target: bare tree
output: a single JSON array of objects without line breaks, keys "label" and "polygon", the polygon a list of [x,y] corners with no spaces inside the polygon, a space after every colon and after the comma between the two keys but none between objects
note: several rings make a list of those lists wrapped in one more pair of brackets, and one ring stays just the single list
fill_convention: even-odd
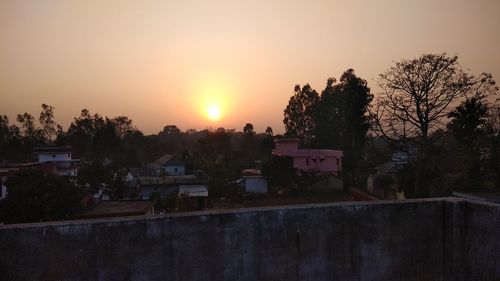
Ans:
[{"label": "bare tree", "polygon": [[388,140],[404,145],[408,143],[413,143],[417,145],[417,163],[415,179],[415,194],[417,194],[420,176],[431,146],[437,139],[432,133],[438,129],[443,128],[443,123],[452,106],[470,96],[483,97],[498,90],[490,74],[483,73],[480,77],[476,77],[463,70],[459,64],[457,56],[451,57],[444,54],[425,54],[418,58],[398,62],[387,71],[380,75],[379,84],[382,91],[376,99],[375,105],[370,109],[374,122],[375,131]]}]

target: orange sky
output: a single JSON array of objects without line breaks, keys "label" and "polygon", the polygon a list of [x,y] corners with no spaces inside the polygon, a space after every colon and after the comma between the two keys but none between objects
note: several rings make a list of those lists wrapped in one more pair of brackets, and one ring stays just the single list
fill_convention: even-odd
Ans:
[{"label": "orange sky", "polygon": [[[291,1],[256,0],[250,1],[223,0],[199,1],[89,1],[1,0],[0,5],[0,114],[7,114],[13,121],[17,113],[29,112],[37,116],[42,102],[55,106],[56,120],[66,127],[82,108],[108,116],[128,115],[144,133],[157,133],[165,124],[177,124],[181,129],[214,127],[241,128],[250,121],[259,132],[269,125],[277,132],[283,132],[283,112],[295,84],[308,82],[320,92],[329,76],[337,77],[348,68],[352,68],[374,88],[378,74],[385,71],[394,61],[427,53],[447,52],[459,56],[461,64],[475,73],[490,72],[500,83],[500,1],[496,0],[437,0]],[[211,103],[219,104],[221,117],[216,121],[209,120],[205,113]]]}]

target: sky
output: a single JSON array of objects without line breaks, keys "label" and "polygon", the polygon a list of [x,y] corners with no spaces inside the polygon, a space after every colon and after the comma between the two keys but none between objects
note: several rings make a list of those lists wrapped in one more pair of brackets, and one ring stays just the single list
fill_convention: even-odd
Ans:
[{"label": "sky", "polygon": [[320,93],[329,77],[339,77],[345,69],[353,68],[358,76],[366,80],[376,96],[378,76],[398,60],[414,58],[426,53],[446,53],[458,56],[460,64],[474,74],[489,72],[500,82],[500,1],[496,0],[376,0],[327,1],[313,0],[254,0],[250,1],[224,0],[133,1],[121,0],[72,1],[68,0],[0,0],[0,114],[6,114],[13,122],[18,113],[28,112],[38,117],[42,102],[54,106],[57,120],[65,129],[83,108],[110,117],[126,114],[143,133],[156,133],[168,124],[175,124],[183,130],[224,127],[241,130],[246,123],[252,123],[259,133],[270,125],[276,133],[283,132],[283,111],[293,93],[294,85],[308,83]]}]

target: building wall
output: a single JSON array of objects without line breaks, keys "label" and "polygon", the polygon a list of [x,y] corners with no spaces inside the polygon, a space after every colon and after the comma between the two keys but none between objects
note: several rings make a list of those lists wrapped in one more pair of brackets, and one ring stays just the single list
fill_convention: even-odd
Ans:
[{"label": "building wall", "polygon": [[42,153],[38,154],[38,157],[39,161],[37,162],[41,162],[60,161],[66,161],[71,160],[71,153],[61,153],[57,152],[59,153]]},{"label": "building wall", "polygon": [[298,140],[294,142],[289,141],[285,142],[276,142],[275,145],[275,151],[279,153],[287,154],[295,152],[298,150],[299,140]]},{"label": "building wall", "polygon": [[154,193],[158,193],[160,196],[160,198],[164,198],[171,194],[176,193],[177,193],[179,189],[179,185],[142,185],[141,188],[141,198],[144,200],[151,200]]},{"label": "building wall", "polygon": [[313,171],[320,172],[331,172],[337,174],[341,169],[341,164],[342,158],[332,157],[324,157],[323,162],[317,157],[294,157],[294,167],[300,170],[308,171],[315,172]]},{"label": "building wall", "polygon": [[256,193],[266,193],[268,192],[268,188],[267,181],[263,178],[245,178],[245,192]]},{"label": "building wall", "polygon": [[62,176],[77,176],[77,170],[76,168],[74,169],[69,169],[61,170],[57,170],[57,175]]},{"label": "building wall", "polygon": [[459,199],[437,199],[411,200],[402,202],[348,203],[321,204],[287,207],[275,207],[227,211],[214,211],[167,215],[140,219],[108,219],[88,221],[45,223],[0,227],[0,269],[2,280],[264,280],[445,280],[477,280],[494,281],[500,279],[500,205],[472,203]]},{"label": "building wall", "polygon": [[177,175],[175,176],[185,175],[185,165],[167,165],[163,167],[167,175]]}]

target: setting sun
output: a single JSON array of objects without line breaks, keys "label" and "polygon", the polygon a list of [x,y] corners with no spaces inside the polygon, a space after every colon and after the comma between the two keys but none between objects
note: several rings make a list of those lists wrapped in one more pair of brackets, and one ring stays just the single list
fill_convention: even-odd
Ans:
[{"label": "setting sun", "polygon": [[235,88],[234,82],[227,78],[231,76],[227,72],[215,70],[209,71],[207,70],[193,76],[192,80],[188,82],[193,86],[188,91],[192,93],[190,97],[191,102],[198,118],[204,122],[208,121],[213,122],[219,122],[224,121],[220,125],[226,124],[226,123],[231,117],[231,112],[235,105],[233,99]]},{"label": "setting sun", "polygon": [[219,107],[220,106],[214,105],[209,105],[207,108],[207,115],[210,120],[215,121],[219,120],[221,116],[221,111]]}]

